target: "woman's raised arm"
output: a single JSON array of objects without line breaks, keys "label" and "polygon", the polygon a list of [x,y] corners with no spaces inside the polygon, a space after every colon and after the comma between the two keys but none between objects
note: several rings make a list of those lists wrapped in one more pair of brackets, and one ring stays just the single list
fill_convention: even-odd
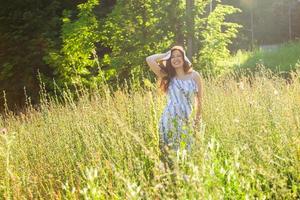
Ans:
[{"label": "woman's raised arm", "polygon": [[155,54],[147,57],[146,60],[147,63],[151,70],[160,78],[164,77],[165,76],[167,75],[162,71],[161,72],[161,67],[159,66],[158,61],[167,56],[171,53],[170,52],[169,50],[168,52],[164,53]]}]

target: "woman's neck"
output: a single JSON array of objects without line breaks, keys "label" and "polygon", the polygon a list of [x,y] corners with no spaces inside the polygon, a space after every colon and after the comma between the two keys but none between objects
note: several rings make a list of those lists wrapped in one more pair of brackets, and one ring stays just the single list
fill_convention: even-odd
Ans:
[{"label": "woman's neck", "polygon": [[185,73],[182,67],[178,68],[175,68],[176,74],[177,77],[181,77],[185,75]]}]

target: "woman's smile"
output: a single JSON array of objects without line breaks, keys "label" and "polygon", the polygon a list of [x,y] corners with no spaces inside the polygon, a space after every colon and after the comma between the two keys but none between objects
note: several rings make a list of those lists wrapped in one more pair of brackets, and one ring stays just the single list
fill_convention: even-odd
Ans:
[{"label": "woman's smile", "polygon": [[174,50],[172,53],[171,60],[171,64],[172,62],[173,67],[179,67],[183,66],[183,58],[182,53],[178,50]]},{"label": "woman's smile", "polygon": [[181,64],[182,62],[180,60],[176,60],[172,62],[172,64],[177,65]]}]

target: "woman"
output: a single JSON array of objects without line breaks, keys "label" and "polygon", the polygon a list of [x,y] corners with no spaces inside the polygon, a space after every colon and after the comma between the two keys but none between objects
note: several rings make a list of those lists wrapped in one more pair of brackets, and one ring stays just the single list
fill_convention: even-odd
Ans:
[{"label": "woman", "polygon": [[[191,63],[185,54],[183,47],[179,46],[174,46],[167,53],[159,54],[155,54],[147,57],[146,61],[150,68],[157,76],[161,81],[161,87],[167,94],[168,102],[159,121],[160,143],[165,147],[170,147],[176,151],[182,148],[189,150],[191,150],[191,146],[193,138],[194,128],[199,125],[201,118],[202,88],[201,79],[199,73],[192,68]],[[165,62],[165,64],[161,66],[161,62]]]}]

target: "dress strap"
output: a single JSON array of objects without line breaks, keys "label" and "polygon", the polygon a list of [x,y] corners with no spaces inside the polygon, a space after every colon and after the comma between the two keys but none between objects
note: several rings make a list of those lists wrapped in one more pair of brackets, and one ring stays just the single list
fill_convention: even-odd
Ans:
[{"label": "dress strap", "polygon": [[192,72],[192,78],[194,81],[193,80],[195,89],[198,93],[198,87],[196,79],[196,77],[195,77],[198,72],[194,70]]},{"label": "dress strap", "polygon": [[192,77],[195,81],[195,70],[193,70],[192,73]]}]

